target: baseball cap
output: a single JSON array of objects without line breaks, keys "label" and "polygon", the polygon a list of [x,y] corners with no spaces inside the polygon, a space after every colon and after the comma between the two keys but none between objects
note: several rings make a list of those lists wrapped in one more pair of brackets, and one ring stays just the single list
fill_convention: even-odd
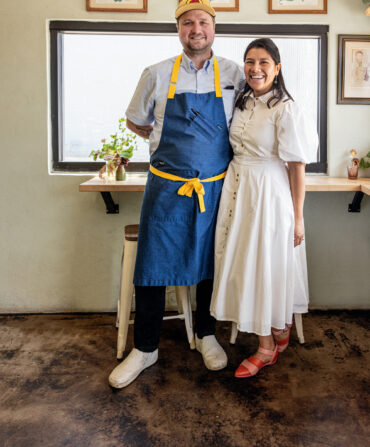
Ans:
[{"label": "baseball cap", "polygon": [[191,10],[202,10],[208,13],[212,16],[215,17],[216,15],[215,11],[211,5],[210,1],[208,0],[182,0],[179,4],[176,10],[175,14],[175,18],[177,19],[183,14]]}]

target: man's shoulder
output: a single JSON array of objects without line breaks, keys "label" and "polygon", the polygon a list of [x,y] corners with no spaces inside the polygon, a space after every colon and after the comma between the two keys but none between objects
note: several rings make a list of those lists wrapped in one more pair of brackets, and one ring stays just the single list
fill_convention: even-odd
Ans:
[{"label": "man's shoulder", "polygon": [[239,78],[244,78],[244,74],[243,67],[234,61],[220,56],[216,56],[217,60],[219,64],[220,70],[223,74],[227,73],[229,75]]},{"label": "man's shoulder", "polygon": [[173,57],[166,59],[154,64],[147,67],[146,66],[146,70],[148,70],[153,73],[157,73],[163,71],[167,71],[169,67],[172,67],[177,57],[178,56],[173,56]]},{"label": "man's shoulder", "polygon": [[216,54],[217,62],[218,60],[220,67],[221,65],[232,68],[239,71],[242,69],[241,65],[230,59],[225,58],[221,56],[217,56]]},{"label": "man's shoulder", "polygon": [[222,79],[224,83],[232,83],[237,91],[241,90],[244,86],[245,80],[244,70],[242,66],[235,62],[229,59],[217,56],[216,57],[219,63],[221,80]]}]

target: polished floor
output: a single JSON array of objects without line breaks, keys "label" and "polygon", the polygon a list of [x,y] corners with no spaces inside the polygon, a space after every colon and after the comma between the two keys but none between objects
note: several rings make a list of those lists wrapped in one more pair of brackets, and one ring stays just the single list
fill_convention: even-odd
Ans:
[{"label": "polished floor", "polygon": [[[229,356],[229,366],[219,373],[206,371],[199,353],[188,350],[183,322],[176,320],[165,321],[163,325],[159,361],[124,390],[114,390],[109,387],[107,377],[117,362],[115,358],[116,330],[114,326],[114,316],[109,314],[0,316],[0,447],[7,447],[296,447],[370,447],[369,386],[370,366],[369,311],[341,312],[313,312],[304,317],[306,344],[299,346],[294,330],[291,345],[280,357],[276,365],[262,370],[259,375],[251,379],[235,379],[232,374],[240,361],[254,351],[257,339],[252,335],[240,334],[234,347],[227,344],[231,326],[225,322],[218,325],[218,335]],[[132,346],[132,326],[129,335],[129,346]]]}]

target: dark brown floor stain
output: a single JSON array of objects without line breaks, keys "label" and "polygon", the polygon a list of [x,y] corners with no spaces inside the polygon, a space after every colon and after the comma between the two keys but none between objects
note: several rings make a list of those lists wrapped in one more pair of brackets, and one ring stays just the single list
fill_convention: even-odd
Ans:
[{"label": "dark brown floor stain", "polygon": [[[229,365],[223,371],[211,372],[205,369],[200,354],[188,350],[183,322],[177,320],[165,321],[163,326],[158,363],[147,370],[130,386],[122,390],[111,390],[107,381],[110,371],[116,364],[116,341],[115,316],[109,314],[0,316],[0,447],[284,447],[365,447],[370,445],[369,392],[369,311],[332,312],[314,312],[304,317],[306,345],[299,345],[294,330],[291,344],[273,367],[265,368],[253,379],[234,379],[233,374],[239,363],[257,348],[256,336],[240,333],[234,346],[229,345],[230,325],[224,322],[218,325],[218,337],[229,355]],[[132,347],[132,326],[129,333],[128,347]]]}]

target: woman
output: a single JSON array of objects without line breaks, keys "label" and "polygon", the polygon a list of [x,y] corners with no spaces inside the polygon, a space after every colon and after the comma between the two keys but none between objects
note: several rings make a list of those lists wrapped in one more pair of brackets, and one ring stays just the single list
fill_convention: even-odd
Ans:
[{"label": "woman", "polygon": [[248,46],[244,55],[244,68],[247,84],[238,99],[230,131],[230,141],[235,155],[229,166],[222,193],[216,232],[214,288],[211,305],[211,314],[218,319],[236,322],[240,331],[256,333],[259,338],[259,349],[255,355],[243,361],[235,373],[235,377],[252,377],[263,367],[275,363],[279,352],[283,351],[288,344],[293,312],[303,313],[307,311],[308,295],[306,261],[304,238],[303,208],[305,192],[305,164],[316,160],[318,141],[316,130],[286,90],[282,74],[279,50],[270,38],[262,38],[254,41]]}]

